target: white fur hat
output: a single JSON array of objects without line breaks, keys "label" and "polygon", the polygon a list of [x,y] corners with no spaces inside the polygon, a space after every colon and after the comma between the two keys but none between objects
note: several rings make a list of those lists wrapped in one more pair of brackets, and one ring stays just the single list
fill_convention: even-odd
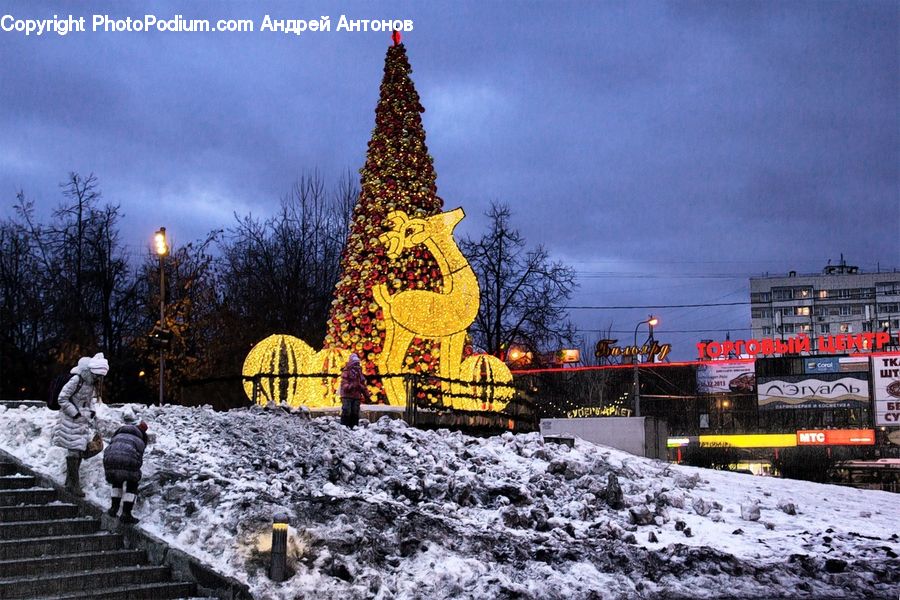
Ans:
[{"label": "white fur hat", "polygon": [[98,353],[89,360],[88,366],[91,372],[96,375],[105,376],[109,370],[109,363],[102,353]]},{"label": "white fur hat", "polygon": [[70,374],[78,374],[83,372],[89,369],[90,357],[81,357],[78,362],[77,365],[70,370]]}]

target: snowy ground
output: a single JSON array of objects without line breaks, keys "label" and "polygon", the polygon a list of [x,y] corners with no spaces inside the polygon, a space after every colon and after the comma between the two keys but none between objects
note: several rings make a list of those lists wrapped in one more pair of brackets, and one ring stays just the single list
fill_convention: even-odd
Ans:
[{"label": "snowy ground", "polygon": [[[134,406],[156,439],[147,451],[137,513],[142,527],[247,584],[257,598],[429,598],[555,598],[900,598],[900,495],[670,465],[579,441],[575,448],[543,443],[537,433],[481,439],[444,431],[420,431],[387,419],[349,431],[331,417],[308,421],[282,412],[253,409],[219,413],[206,409]],[[49,444],[56,413],[45,408],[0,408],[0,447],[60,482],[64,480],[64,451]],[[280,510],[290,514],[291,579],[278,585],[269,581],[265,573],[272,515]],[[81,471],[89,499],[105,507],[109,497],[99,457],[87,461]],[[100,407],[100,426],[107,438],[121,422],[121,408]],[[621,509],[608,489],[609,475],[614,474],[625,494]]]}]

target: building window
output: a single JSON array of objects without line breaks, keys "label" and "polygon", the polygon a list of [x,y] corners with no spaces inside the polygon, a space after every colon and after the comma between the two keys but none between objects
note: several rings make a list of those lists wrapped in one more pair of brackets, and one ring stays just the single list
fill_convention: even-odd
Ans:
[{"label": "building window", "polygon": [[843,299],[847,299],[852,297],[853,293],[856,290],[844,289],[839,289],[841,290],[837,290],[837,297]]},{"label": "building window", "polygon": [[815,310],[815,315],[818,316],[825,316],[829,313],[828,312],[827,308],[823,307],[817,307]]},{"label": "building window", "polygon": [[776,301],[793,300],[793,289],[789,288],[777,288],[772,291],[772,299]]},{"label": "building window", "polygon": [[824,289],[818,291],[818,297],[821,299],[827,299],[829,296],[829,291]]},{"label": "building window", "polygon": [[762,329],[762,335],[765,336],[771,336],[772,334],[772,327],[768,326],[763,326]]},{"label": "building window", "polygon": [[751,294],[751,302],[754,303],[771,302],[771,292],[755,292]]},{"label": "building window", "polygon": [[812,288],[806,287],[800,288],[794,288],[794,298],[799,299],[804,299],[812,297]]},{"label": "building window", "polygon": [[863,313],[863,307],[861,306],[855,306],[851,307],[851,314],[854,315],[862,315]]},{"label": "building window", "polygon": [[806,306],[796,306],[794,311],[795,316],[810,316],[810,307]]},{"label": "building window", "polygon": [[900,295],[900,282],[885,282],[881,283],[876,283],[876,290],[877,294],[890,295]]},{"label": "building window", "polygon": [[802,333],[810,333],[812,328],[811,324],[800,324],[798,327],[798,331]]},{"label": "building window", "polygon": [[880,322],[880,327],[883,329],[888,329],[890,326],[890,320],[884,320]]},{"label": "building window", "polygon": [[839,326],[839,332],[842,333],[852,333],[853,329],[852,330],[852,325],[848,323],[841,323]]},{"label": "building window", "polygon": [[843,316],[847,316],[851,314],[851,308],[852,307],[844,305],[846,306],[841,306],[839,309],[839,315]]},{"label": "building window", "polygon": [[789,323],[783,325],[783,332],[786,333],[793,333],[794,331],[794,324]]},{"label": "building window", "polygon": [[867,321],[863,321],[862,324],[862,331],[865,332],[872,332],[873,328],[871,322]]},{"label": "building window", "polygon": [[890,313],[900,312],[900,304],[883,304],[879,307],[881,312]]},{"label": "building window", "polygon": [[820,333],[826,334],[830,332],[830,328],[829,324],[825,323],[826,324],[820,324],[819,329]]}]

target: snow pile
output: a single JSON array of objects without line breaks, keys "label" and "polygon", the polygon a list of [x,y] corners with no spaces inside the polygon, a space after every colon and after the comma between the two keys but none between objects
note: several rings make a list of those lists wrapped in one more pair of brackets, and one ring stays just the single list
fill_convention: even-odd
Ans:
[{"label": "snow pile", "polygon": [[[258,598],[751,598],[756,597],[897,598],[900,591],[900,539],[896,533],[900,495],[668,465],[580,441],[574,449],[543,442],[537,434],[476,438],[446,431],[421,431],[387,419],[349,431],[332,418],[308,420],[279,411],[252,409],[218,413],[208,409],[133,406],[155,439],[147,451],[138,507],[140,526],[247,584]],[[0,446],[45,474],[64,480],[64,451],[49,444],[56,413],[42,408],[0,409]],[[277,585],[266,578],[272,516],[281,510],[290,515],[290,580]],[[81,470],[89,499],[105,507],[109,498],[100,459],[90,459]],[[101,407],[98,415],[106,438],[121,422],[121,409]]]}]

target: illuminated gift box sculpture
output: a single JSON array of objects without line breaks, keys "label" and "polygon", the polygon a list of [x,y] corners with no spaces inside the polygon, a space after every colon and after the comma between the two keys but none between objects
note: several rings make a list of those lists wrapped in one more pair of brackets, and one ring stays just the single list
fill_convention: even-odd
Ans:
[{"label": "illuminated gift box sculpture", "polygon": [[[352,351],[359,356],[375,401],[401,406],[407,404],[405,378],[409,374],[440,376],[441,384],[426,388],[426,401],[471,410],[501,410],[513,396],[511,372],[503,362],[493,357],[470,357],[463,361],[466,331],[479,312],[479,287],[475,274],[453,238],[453,230],[465,215],[461,208],[442,212],[443,201],[436,195],[435,174],[426,146],[420,113],[424,111],[409,75],[411,68],[396,32],[393,46],[388,50],[373,134],[362,173],[360,197],[354,209],[330,315],[324,350],[318,353],[294,350],[297,358],[276,363],[311,377],[295,378],[299,383],[285,388],[282,377],[265,388],[266,395],[250,394],[263,388],[244,385],[252,401],[281,401],[293,406],[340,406],[337,390],[340,369]],[[267,372],[259,369],[276,364],[270,356],[274,350],[253,348],[244,366],[244,376],[259,379]]]}]

